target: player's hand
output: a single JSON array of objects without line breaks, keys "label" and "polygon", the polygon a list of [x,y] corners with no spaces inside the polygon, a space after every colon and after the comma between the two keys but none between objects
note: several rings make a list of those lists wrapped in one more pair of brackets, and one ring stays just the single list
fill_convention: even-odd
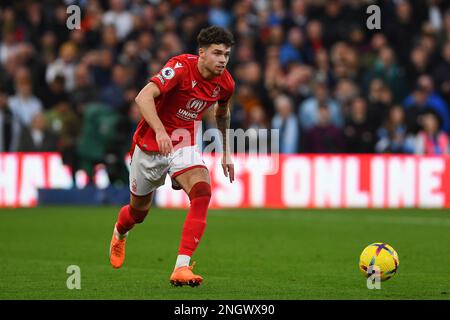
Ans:
[{"label": "player's hand", "polygon": [[232,162],[232,160],[229,154],[225,154],[222,158],[222,166],[224,173],[225,176],[229,178],[231,184],[234,180],[234,165]]},{"label": "player's hand", "polygon": [[156,140],[158,145],[159,151],[160,151],[162,155],[166,156],[173,152],[173,148],[171,139],[170,138],[165,130],[161,130],[163,131],[158,131],[156,134]]}]

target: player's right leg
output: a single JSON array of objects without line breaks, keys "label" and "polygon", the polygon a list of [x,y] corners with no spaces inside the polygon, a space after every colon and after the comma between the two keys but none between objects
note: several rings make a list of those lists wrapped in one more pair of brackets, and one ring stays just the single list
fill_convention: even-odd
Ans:
[{"label": "player's right leg", "polygon": [[131,194],[129,204],[122,207],[115,225],[110,245],[110,263],[115,268],[120,268],[123,264],[125,257],[125,246],[128,233],[135,225],[143,222],[151,205],[153,195],[153,191],[148,195],[139,197]]},{"label": "player's right leg", "polygon": [[164,183],[167,172],[167,158],[152,154],[147,153],[141,150],[136,145],[132,158],[130,169],[130,203],[121,208],[117,220],[115,224],[109,252],[111,265],[115,268],[120,268],[124,262],[125,256],[125,246],[128,233],[136,224],[143,222],[147,214],[152,202],[154,190]]}]

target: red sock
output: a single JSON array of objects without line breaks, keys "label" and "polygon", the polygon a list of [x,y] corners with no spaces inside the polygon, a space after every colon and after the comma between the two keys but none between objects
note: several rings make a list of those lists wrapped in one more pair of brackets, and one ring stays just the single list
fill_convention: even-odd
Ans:
[{"label": "red sock", "polygon": [[135,224],[143,222],[148,212],[149,211],[137,210],[129,205],[125,205],[127,206],[122,207],[119,214],[116,225],[117,230],[120,234],[124,234],[133,228]]},{"label": "red sock", "polygon": [[181,241],[178,253],[180,255],[185,255],[192,256],[200,241],[206,227],[206,222],[207,212],[211,195],[211,189],[209,184],[205,182],[197,182],[192,188],[189,194],[191,205],[184,224],[182,234]]}]

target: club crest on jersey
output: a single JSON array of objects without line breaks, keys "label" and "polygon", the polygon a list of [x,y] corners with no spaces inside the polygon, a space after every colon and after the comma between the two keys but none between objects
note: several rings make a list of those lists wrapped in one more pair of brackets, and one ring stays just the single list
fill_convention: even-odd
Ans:
[{"label": "club crest on jersey", "polygon": [[217,85],[213,92],[211,96],[214,98],[215,98],[219,95],[220,91],[220,87],[221,86]]},{"label": "club crest on jersey", "polygon": [[194,99],[189,100],[186,106],[186,109],[197,113],[201,112],[205,107],[207,103],[207,102],[202,100],[193,98]]},{"label": "club crest on jersey", "polygon": [[175,72],[172,68],[168,67],[164,68],[161,71],[162,76],[166,79],[169,80],[173,78],[175,74]]}]

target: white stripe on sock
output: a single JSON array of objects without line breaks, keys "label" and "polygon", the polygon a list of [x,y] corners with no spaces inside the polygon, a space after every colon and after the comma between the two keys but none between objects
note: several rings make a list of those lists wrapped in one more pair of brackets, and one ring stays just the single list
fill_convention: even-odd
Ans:
[{"label": "white stripe on sock", "polygon": [[118,238],[118,240],[126,238],[128,236],[128,232],[124,234],[123,235],[119,233],[116,227],[114,229],[114,233],[117,240]]},{"label": "white stripe on sock", "polygon": [[191,257],[187,255],[178,255],[177,258],[175,268],[178,268],[184,266],[189,266],[190,261]]}]

